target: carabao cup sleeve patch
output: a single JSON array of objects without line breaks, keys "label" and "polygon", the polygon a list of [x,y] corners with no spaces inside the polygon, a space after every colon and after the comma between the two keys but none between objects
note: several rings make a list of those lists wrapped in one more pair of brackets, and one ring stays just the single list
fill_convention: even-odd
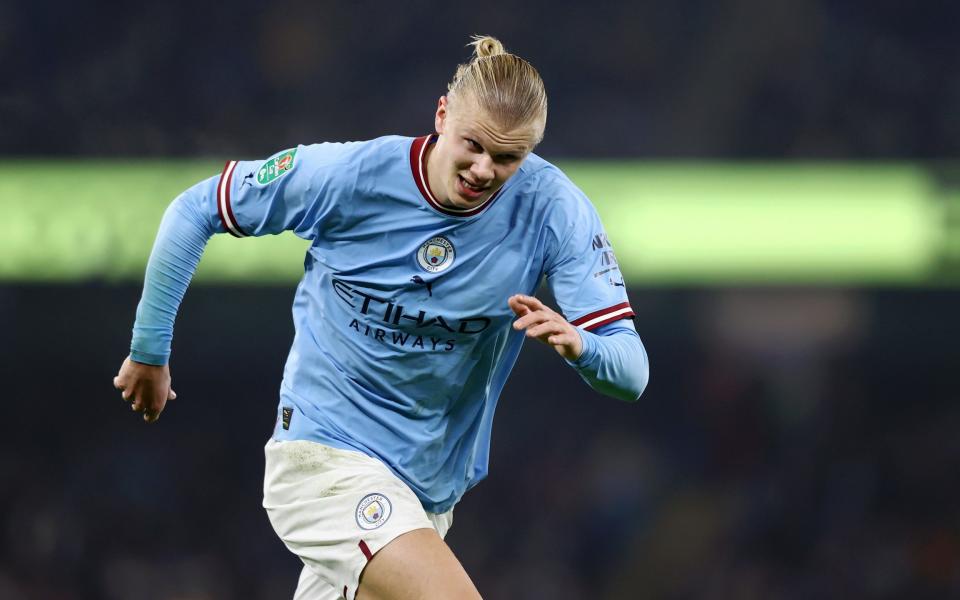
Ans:
[{"label": "carabao cup sleeve patch", "polygon": [[256,172],[256,179],[258,184],[263,185],[270,184],[293,170],[296,160],[297,148],[281,152],[266,160]]},{"label": "carabao cup sleeve patch", "polygon": [[216,187],[217,213],[225,231],[236,237],[256,236],[279,233],[289,230],[306,239],[316,238],[317,225],[323,214],[323,203],[329,201],[333,194],[321,194],[320,190],[336,190],[343,170],[339,165],[345,145],[325,143],[298,147],[280,152],[265,160],[255,161],[227,161]]}]

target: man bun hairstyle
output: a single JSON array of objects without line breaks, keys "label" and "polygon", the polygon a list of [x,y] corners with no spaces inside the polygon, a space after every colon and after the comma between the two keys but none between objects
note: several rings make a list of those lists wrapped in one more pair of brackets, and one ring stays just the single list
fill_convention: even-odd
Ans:
[{"label": "man bun hairstyle", "polygon": [[506,129],[513,129],[532,124],[537,130],[537,143],[542,139],[547,115],[547,99],[542,79],[536,69],[527,61],[506,51],[502,43],[494,37],[474,35],[470,44],[474,50],[474,56],[470,62],[458,66],[452,81],[448,84],[448,97],[452,107],[469,98],[473,100],[479,109]]}]

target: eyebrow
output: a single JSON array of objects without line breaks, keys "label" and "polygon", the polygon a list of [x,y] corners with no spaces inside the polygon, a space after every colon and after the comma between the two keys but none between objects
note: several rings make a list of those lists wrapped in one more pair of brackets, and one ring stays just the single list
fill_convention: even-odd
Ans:
[{"label": "eyebrow", "polygon": [[473,141],[492,154],[499,156],[513,156],[517,157],[521,156],[527,151],[527,147],[523,145],[519,147],[514,147],[506,149],[498,148],[496,152],[491,151],[490,144],[482,143],[482,140],[476,135],[475,131],[472,130],[465,133],[463,136]]}]

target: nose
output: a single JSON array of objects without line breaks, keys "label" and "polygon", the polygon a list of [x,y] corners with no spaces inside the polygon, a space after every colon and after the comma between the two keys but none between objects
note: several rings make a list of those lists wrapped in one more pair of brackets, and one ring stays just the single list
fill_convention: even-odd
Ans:
[{"label": "nose", "polygon": [[492,180],[495,174],[494,171],[492,158],[486,153],[481,153],[474,161],[470,169],[471,173],[477,182],[482,184]]}]

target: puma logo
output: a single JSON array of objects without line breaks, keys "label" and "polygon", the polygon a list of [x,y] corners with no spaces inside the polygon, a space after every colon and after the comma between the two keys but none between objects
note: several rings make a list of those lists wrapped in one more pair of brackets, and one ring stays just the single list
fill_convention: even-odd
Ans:
[{"label": "puma logo", "polygon": [[418,276],[414,276],[411,278],[411,282],[421,285],[425,285],[429,296],[432,297],[432,282],[425,281],[422,277]]}]

